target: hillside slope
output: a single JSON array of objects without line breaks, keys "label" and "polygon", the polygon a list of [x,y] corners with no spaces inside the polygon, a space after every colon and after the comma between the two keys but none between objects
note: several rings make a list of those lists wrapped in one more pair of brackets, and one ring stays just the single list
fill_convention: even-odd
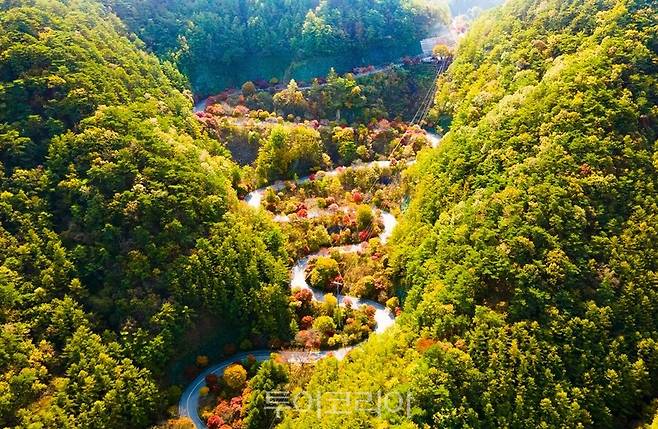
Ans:
[{"label": "hillside slope", "polygon": [[165,397],[165,373],[174,358],[202,344],[184,342],[188,331],[194,332],[201,317],[216,332],[229,332],[238,342],[245,338],[261,341],[289,336],[286,259],[281,233],[270,221],[240,208],[232,185],[236,168],[221,145],[205,136],[191,113],[191,101],[177,89],[181,75],[142,50],[139,42],[128,39],[121,23],[98,3],[85,0],[20,0],[1,3],[0,14],[0,219],[0,427],[117,428],[149,427],[178,396],[175,390]]},{"label": "hillside slope", "polygon": [[514,427],[629,427],[643,415],[645,406],[658,395],[658,295],[656,247],[658,243],[657,122],[658,21],[655,2],[637,0],[557,1],[513,0],[497,12],[481,19],[461,46],[447,77],[440,82],[434,118],[451,129],[439,148],[422,157],[407,178],[414,197],[394,238],[396,271],[403,290],[408,293],[399,330],[374,339],[343,362],[324,361],[316,369],[306,389],[315,399],[318,392],[359,392],[376,400],[378,391],[395,399],[411,397],[410,407],[384,407],[380,416],[372,408],[341,402],[340,413],[330,412],[340,399],[327,393],[321,401],[304,402],[313,412],[290,412],[280,427],[478,427],[489,428]]},{"label": "hillside slope", "polygon": [[128,0],[101,0],[125,22],[129,29],[140,37],[152,51],[162,58],[171,58],[189,79],[195,92],[201,94],[217,93],[230,86],[238,87],[248,80],[293,77],[310,81],[314,76],[323,76],[333,67],[344,73],[354,67],[372,62],[384,64],[415,52],[420,48],[418,43],[436,23],[447,22],[448,9],[437,2],[421,0],[361,0],[339,1],[315,0],[214,0],[192,1]]}]

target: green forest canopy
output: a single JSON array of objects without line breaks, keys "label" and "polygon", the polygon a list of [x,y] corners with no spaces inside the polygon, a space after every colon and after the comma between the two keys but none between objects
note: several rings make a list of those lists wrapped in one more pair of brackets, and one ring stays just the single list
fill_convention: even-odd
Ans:
[{"label": "green forest canopy", "polygon": [[[456,427],[570,427],[631,427],[658,393],[658,292],[656,255],[658,208],[656,146],[658,127],[658,26],[656,2],[637,0],[513,1],[480,21],[461,45],[447,76],[440,83],[435,116],[453,122],[439,149],[425,155],[409,174],[414,196],[393,241],[398,278],[408,294],[400,326],[382,337],[373,338],[343,362],[321,362],[306,389],[316,397],[318,392],[392,392],[413,397],[411,411],[385,412],[380,416],[346,405],[346,414],[291,412],[280,427],[390,427]],[[327,395],[321,405],[311,404],[312,409],[330,409],[335,396]]]},{"label": "green forest canopy", "polygon": [[[447,21],[448,9],[426,0],[246,0],[163,1],[158,0],[101,0],[125,22],[129,29],[140,37],[152,51],[161,57],[172,59],[190,80],[195,92],[203,94],[220,91],[229,85],[238,86],[245,80],[279,78],[295,63],[308,60],[325,64],[324,57],[348,56],[356,61],[374,51],[383,63],[409,53],[409,47],[423,38],[434,25]],[[327,63],[319,74],[325,74],[332,65]],[[241,81],[234,81],[236,73],[242,76]],[[349,68],[360,65],[354,62]]]},{"label": "green forest canopy", "polygon": [[[345,362],[328,359],[318,364],[306,388],[311,391],[394,392],[413,396],[412,411],[374,415],[363,410],[341,415],[289,414],[280,427],[328,427],[631,427],[658,395],[658,293],[656,275],[658,201],[656,175],[658,23],[656,5],[650,0],[515,0],[480,21],[464,41],[447,76],[440,81],[433,118],[451,129],[439,149],[427,152],[406,176],[413,198],[393,241],[392,264],[406,307],[398,326],[353,352]],[[199,50],[179,51],[179,27],[154,24],[143,32],[124,14],[128,26],[159,54],[169,53],[176,64],[158,60],[102,5],[92,0],[11,0],[0,5],[0,299],[0,425],[4,427],[149,428],[164,415],[164,408],[179,399],[167,384],[166,369],[190,345],[185,335],[210,319],[213,327],[259,343],[291,337],[284,236],[269,218],[240,208],[234,189],[240,173],[223,146],[205,135],[193,117],[182,74],[201,54],[205,36],[197,31]],[[341,48],[381,43],[381,33],[361,37],[347,31],[355,17],[331,22],[331,5],[364,14],[369,2],[322,2],[312,25],[329,25]],[[293,50],[321,52],[330,45],[294,45],[305,40],[279,36]],[[408,2],[375,2],[399,11],[395,18],[414,18]],[[224,25],[218,35],[234,35],[230,26],[210,14],[207,21]],[[410,35],[404,22],[394,24],[401,40]],[[161,46],[146,36],[162,30]],[[230,52],[219,41],[213,55]]]},{"label": "green forest canopy", "polygon": [[165,397],[165,369],[182,348],[187,330],[201,317],[215,319],[215,327],[230,325],[238,338],[266,339],[289,337],[286,258],[281,233],[268,219],[239,209],[232,185],[237,168],[219,143],[205,136],[192,116],[190,99],[176,89],[182,79],[175,69],[143,51],[140,43],[125,36],[121,23],[94,1],[6,1],[0,8],[0,142],[2,166],[0,170],[0,254],[0,427],[148,427],[171,400]]}]

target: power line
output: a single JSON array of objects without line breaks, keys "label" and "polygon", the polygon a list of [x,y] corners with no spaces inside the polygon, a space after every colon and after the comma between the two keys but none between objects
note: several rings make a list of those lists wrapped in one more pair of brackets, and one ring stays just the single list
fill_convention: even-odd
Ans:
[{"label": "power line", "polygon": [[430,109],[435,96],[437,91],[437,83],[440,76],[447,68],[447,61],[442,61],[437,68],[437,72],[433,80],[432,84],[427,93],[420,104],[418,109],[411,122],[413,124],[421,124],[425,120]]},{"label": "power line", "polygon": [[[442,61],[439,65],[431,86],[425,95],[411,123],[415,126],[415,122],[418,118],[418,124],[422,123],[428,115],[430,109],[437,90],[437,82],[440,76],[447,68],[447,61]],[[389,156],[393,155],[397,149],[402,143],[407,133],[407,129],[405,132],[400,138],[398,142],[390,152]],[[372,234],[374,226],[374,220],[366,230],[368,238]],[[346,266],[344,272],[347,273],[351,270],[356,263],[356,258],[350,265]],[[366,194],[370,194],[377,182],[376,178],[365,193]],[[341,284],[344,288],[344,277],[339,268],[339,274],[343,280]],[[424,112],[421,115],[420,112]]]},{"label": "power line", "polygon": [[434,86],[436,85],[436,81],[438,77],[441,72],[440,68],[439,68],[432,82],[432,85],[428,91],[423,98],[420,104],[418,109],[414,115],[412,119],[411,124],[415,124],[419,114],[421,111],[423,106],[427,103],[430,98],[431,91]]},{"label": "power line", "polygon": [[[447,61],[442,61],[437,68],[436,74],[429,89],[423,98],[411,122],[411,125],[420,125],[426,118],[434,100],[437,90],[437,83],[440,76],[447,68]],[[342,282],[333,281],[332,285],[336,286],[336,297],[338,301],[340,296],[339,289],[340,286],[344,287],[344,282],[345,278],[339,266],[339,275],[342,280]],[[407,129],[393,149],[389,152],[389,157],[392,157],[395,152],[402,143],[409,129]],[[374,221],[364,230],[369,238],[372,234],[375,223]],[[357,259],[356,257],[350,264],[346,266],[344,271],[346,274],[351,271],[356,263]],[[365,192],[366,195],[371,193],[378,180],[376,178]],[[305,273],[305,280],[308,277]]]}]

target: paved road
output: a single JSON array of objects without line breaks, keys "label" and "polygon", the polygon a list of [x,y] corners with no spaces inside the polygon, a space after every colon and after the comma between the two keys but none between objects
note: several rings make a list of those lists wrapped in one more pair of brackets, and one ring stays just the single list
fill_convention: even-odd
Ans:
[{"label": "paved road", "polygon": [[[200,395],[200,389],[205,386],[205,377],[210,374],[221,376],[226,368],[232,364],[243,360],[252,354],[259,363],[270,358],[272,350],[263,349],[237,354],[208,368],[196,377],[188,386],[182,394],[179,404],[179,416],[184,417],[189,417],[194,423],[197,429],[205,429],[206,425],[198,414]],[[306,267],[311,260],[332,250],[338,250],[342,252],[354,252],[362,250],[362,244],[328,248],[297,261],[293,267],[290,284],[291,288],[305,288],[311,290],[315,299],[319,301],[324,300],[324,292],[310,287],[306,280]],[[376,333],[383,332],[394,324],[394,315],[383,305],[374,301],[343,295],[338,295],[339,304],[343,305],[345,300],[349,299],[353,306],[369,305],[375,307]],[[338,350],[309,352],[295,351],[281,351],[276,353],[284,354],[288,361],[301,362],[314,362],[330,354],[341,360],[353,347],[346,347]],[[379,238],[385,243],[390,236],[397,223],[396,218],[389,213],[383,211],[384,229]],[[249,194],[245,200],[249,205],[255,208],[260,208],[261,198],[267,187],[256,190]],[[437,134],[427,133],[433,147],[437,147],[441,139]],[[380,165],[389,161],[377,161],[350,168],[362,168],[366,166]],[[285,182],[278,182],[270,187],[280,190],[284,187]],[[325,174],[337,174],[346,167],[340,167]],[[298,183],[307,182],[309,177],[298,179]]]},{"label": "paved road", "polygon": [[[189,417],[198,429],[205,429],[206,425],[198,413],[201,388],[205,386],[205,377],[210,374],[214,374],[221,376],[226,368],[234,363],[242,361],[252,356],[259,362],[270,359],[273,350],[262,349],[264,350],[257,350],[246,353],[239,353],[203,371],[192,383],[190,383],[182,395],[179,404],[179,415],[182,417]],[[331,354],[341,360],[353,347],[349,347],[332,351],[307,352],[295,351],[281,352],[288,362],[308,363],[316,361]]]},{"label": "paved road", "polygon": [[[205,385],[205,377],[210,374],[215,374],[221,377],[225,369],[234,363],[243,361],[252,355],[259,363],[269,359],[274,351],[265,349],[248,352],[240,353],[235,355],[230,358],[208,368],[196,377],[188,386],[182,395],[179,404],[179,415],[182,417],[189,417],[193,422],[196,428],[201,429],[206,429],[206,425],[198,413],[200,397],[200,391]],[[283,356],[287,362],[304,363],[309,363],[314,362],[329,355],[333,356],[340,360],[346,356],[353,347],[346,347],[340,349],[309,352],[307,351],[284,351],[275,353]]]}]

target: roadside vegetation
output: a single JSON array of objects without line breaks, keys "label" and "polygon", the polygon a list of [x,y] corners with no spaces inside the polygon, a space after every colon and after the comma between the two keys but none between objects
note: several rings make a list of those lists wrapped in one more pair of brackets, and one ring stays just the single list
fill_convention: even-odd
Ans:
[{"label": "roadside vegetation", "polygon": [[[455,52],[440,45],[435,54],[455,60],[437,81],[434,66],[416,63],[359,76],[330,72],[326,78],[291,80],[265,59],[282,54],[283,69],[313,60],[382,50],[393,56],[395,45],[415,44],[445,13],[428,2],[413,0],[293,1],[13,0],[0,3],[0,393],[0,428],[190,428],[191,421],[177,415],[182,386],[218,362],[233,363],[221,374],[205,378],[200,413],[210,429],[318,428],[654,428],[658,423],[658,151],[658,9],[650,0],[512,0],[478,20]],[[410,406],[378,412],[350,405],[331,415],[332,391],[410,398]],[[293,394],[308,391],[315,399],[299,403],[311,412],[264,409],[268,390]],[[224,89],[218,69],[235,74],[236,88],[212,97],[204,111],[193,113],[190,87],[201,93]],[[357,344],[342,360],[331,357],[309,364],[286,361],[285,350],[340,353]],[[267,66],[250,82],[233,69],[252,57]],[[422,96],[437,93],[426,121],[412,121]],[[281,352],[265,363],[253,357],[234,362],[237,352]],[[444,135],[438,148],[421,126]]]},{"label": "roadside vegetation", "polygon": [[[290,412],[280,428],[373,426],[420,427],[636,427],[653,420],[658,385],[656,308],[658,300],[655,280],[656,137],[658,132],[656,78],[658,70],[656,4],[639,0],[597,1],[547,1],[515,0],[479,21],[461,44],[448,74],[440,81],[433,118],[449,131],[438,149],[422,155],[408,176],[413,198],[390,245],[394,281],[408,291],[398,328],[371,339],[342,362],[319,362],[305,389],[316,393],[341,391],[394,392],[413,397],[411,410],[377,416],[347,406],[345,415]],[[312,409],[329,406],[330,396]]]}]

